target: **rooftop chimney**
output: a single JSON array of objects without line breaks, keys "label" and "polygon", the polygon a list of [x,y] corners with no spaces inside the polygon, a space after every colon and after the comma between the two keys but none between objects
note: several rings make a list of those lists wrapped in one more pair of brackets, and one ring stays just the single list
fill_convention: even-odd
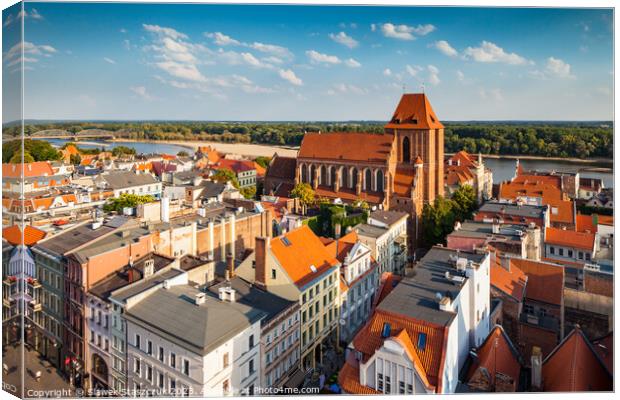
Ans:
[{"label": "rooftop chimney", "polygon": [[267,254],[267,250],[270,244],[270,237],[256,237],[255,254],[255,281],[256,285],[266,290],[267,284],[267,275],[266,271],[267,267],[266,262]]},{"label": "rooftop chimney", "polygon": [[219,299],[222,301],[228,301],[232,303],[236,302],[236,291],[229,286],[227,287],[220,287],[218,290]]},{"label": "rooftop chimney", "polygon": [[231,279],[235,276],[235,261],[234,254],[230,253],[228,253],[226,257],[226,261],[227,271]]},{"label": "rooftop chimney", "polygon": [[196,305],[200,305],[205,303],[206,299],[206,294],[202,292],[200,292],[195,295],[194,301]]}]

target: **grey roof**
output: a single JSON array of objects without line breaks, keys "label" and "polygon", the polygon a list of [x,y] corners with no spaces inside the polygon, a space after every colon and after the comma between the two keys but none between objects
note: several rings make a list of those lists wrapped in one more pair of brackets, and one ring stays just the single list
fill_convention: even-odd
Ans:
[{"label": "grey roof", "polygon": [[191,270],[195,268],[206,264],[213,261],[209,259],[206,255],[200,256],[195,256],[187,254],[180,258],[179,262],[181,270],[187,271]]},{"label": "grey roof", "polygon": [[518,233],[524,231],[524,227],[520,225],[508,224],[500,224],[498,233],[493,233],[493,224],[483,222],[469,221],[464,221],[458,230],[455,229],[450,235],[462,237],[481,238],[486,238],[490,239],[495,238],[506,238],[515,241],[521,241],[521,235]]},{"label": "grey roof", "polygon": [[212,296],[207,295],[203,304],[197,305],[194,301],[195,296],[202,291],[188,285],[178,285],[167,288],[159,288],[126,311],[126,318],[196,354],[205,355],[223,343],[261,319],[265,317],[265,313],[258,309],[239,302],[222,301]]},{"label": "grey roof", "polygon": [[405,212],[398,211],[378,210],[380,211],[375,211],[370,214],[370,218],[372,218],[382,222],[390,226],[403,218],[409,215]]},{"label": "grey roof", "polygon": [[129,286],[117,290],[109,295],[110,298],[122,303],[128,299],[153,287],[160,285],[165,281],[183,274],[184,272],[176,268],[172,268],[153,275],[149,278],[143,279]]},{"label": "grey roof", "polygon": [[207,288],[214,296],[218,296],[218,291],[220,287],[230,287],[236,291],[236,301],[243,304],[260,309],[266,313],[265,322],[269,321],[288,308],[296,304],[297,302],[287,300],[269,292],[263,291],[250,283],[239,277],[235,277],[228,281],[222,281]]},{"label": "grey roof", "polygon": [[171,265],[175,259],[171,257],[167,257],[156,253],[149,253],[141,258],[131,265],[129,264],[100,281],[90,289],[90,292],[101,299],[107,299],[111,293],[143,278],[144,274],[144,266],[147,260],[154,260],[154,274]]},{"label": "grey roof", "polygon": [[414,269],[414,275],[403,279],[378,306],[379,309],[417,319],[444,326],[448,326],[456,315],[454,312],[440,310],[437,294],[455,299],[458,295],[467,278],[460,283],[447,278],[445,274],[448,270],[452,276],[465,276],[458,272],[451,258],[456,256],[470,260],[474,263],[481,263],[486,255],[454,250],[440,247],[433,247],[420,261]]},{"label": "grey roof", "polygon": [[357,224],[354,228],[359,235],[368,237],[377,238],[383,235],[388,232],[388,229],[372,225],[366,224]]},{"label": "grey roof", "polygon": [[199,198],[204,198],[206,199],[216,197],[223,193],[226,188],[226,184],[209,181],[204,181],[198,186],[203,188]]},{"label": "grey roof", "polygon": [[94,241],[112,232],[127,223],[130,220],[124,216],[117,216],[104,223],[97,229],[92,229],[92,222],[80,225],[72,229],[70,229],[39,242],[34,248],[46,252],[51,252],[57,255],[62,255],[92,241]]},{"label": "grey roof", "polygon": [[543,218],[543,213],[547,211],[547,206],[523,205],[519,205],[510,203],[494,202],[487,202],[479,208],[479,212],[496,213],[501,213],[503,212],[507,214],[520,216],[524,217],[539,218]]},{"label": "grey roof", "polygon": [[132,187],[159,183],[152,175],[145,173],[137,174],[131,171],[122,171],[120,172],[113,172],[101,175],[101,176],[107,183],[112,189],[122,189]]},{"label": "grey roof", "polygon": [[204,172],[200,171],[190,170],[186,171],[176,171],[171,173],[174,178],[181,180],[187,179],[191,179],[195,177],[200,177],[202,176]]}]

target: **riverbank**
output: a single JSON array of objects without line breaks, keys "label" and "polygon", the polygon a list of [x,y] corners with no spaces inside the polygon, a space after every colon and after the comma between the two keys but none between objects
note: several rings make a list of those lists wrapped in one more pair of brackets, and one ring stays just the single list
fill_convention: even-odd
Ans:
[{"label": "riverbank", "polygon": [[[482,158],[497,159],[529,160],[544,161],[573,162],[576,163],[589,164],[608,165],[613,166],[613,160],[609,159],[586,159],[566,157],[548,157],[544,156],[522,155],[506,155],[486,154],[482,154]],[[446,156],[450,156],[455,153],[446,153]]]},{"label": "riverbank", "polygon": [[218,151],[225,153],[249,157],[272,157],[275,152],[281,156],[292,157],[297,157],[298,148],[286,146],[266,145],[242,143],[227,143],[204,141],[189,141],[167,140],[143,140],[127,139],[117,138],[109,142],[130,142],[151,143],[155,144],[160,143],[184,147],[195,151],[202,146],[210,146]]}]

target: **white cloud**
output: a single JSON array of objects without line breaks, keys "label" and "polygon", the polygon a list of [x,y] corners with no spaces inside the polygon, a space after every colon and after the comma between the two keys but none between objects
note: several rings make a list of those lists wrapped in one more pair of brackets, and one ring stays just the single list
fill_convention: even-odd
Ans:
[{"label": "white cloud", "polygon": [[439,78],[439,69],[433,65],[428,65],[427,69],[428,69],[429,76],[428,77],[428,81],[431,85],[435,86],[439,84],[441,82]]},{"label": "white cloud", "polygon": [[327,92],[328,95],[334,95],[340,93],[348,93],[358,95],[363,95],[368,94],[368,89],[359,87],[355,85],[340,83],[332,85],[332,88],[328,89]]},{"label": "white cloud", "polygon": [[116,64],[116,61],[110,58],[106,57],[102,58],[105,59],[103,60],[111,64]]},{"label": "white cloud", "polygon": [[49,45],[37,45],[31,42],[20,42],[9,49],[3,56],[3,62],[9,67],[21,64],[22,60],[25,63],[35,63],[39,61],[38,56],[49,57],[58,51],[55,48]]},{"label": "white cloud", "polygon": [[292,53],[285,47],[280,46],[271,44],[267,44],[258,42],[255,42],[251,44],[250,43],[249,47],[261,52],[269,54],[281,58],[289,59],[292,58]]},{"label": "white cloud", "polygon": [[187,35],[177,31],[173,28],[163,27],[156,25],[143,24],[143,28],[147,31],[158,35],[165,36],[169,37],[173,39],[188,39]]},{"label": "white cloud", "polygon": [[374,32],[375,32],[377,28],[376,23],[375,25],[374,23],[370,25],[371,31]]},{"label": "white cloud", "polygon": [[400,25],[395,25],[391,23],[385,23],[381,25],[381,30],[384,36],[387,37],[402,40],[414,40],[415,38],[414,34],[418,36],[424,36],[432,32],[436,29],[433,25],[429,24],[423,25],[419,25],[415,27],[402,24]]},{"label": "white cloud", "polygon": [[408,65],[406,65],[406,71],[410,76],[415,77],[417,76],[419,72],[423,70],[423,68],[419,66],[415,65],[414,66]]},{"label": "white cloud", "polygon": [[8,14],[6,19],[3,24],[3,27],[7,27],[13,23],[22,19],[22,16],[24,19],[28,18],[36,20],[44,20],[43,16],[37,10],[33,8],[30,12],[24,11],[20,11],[16,14],[16,18],[13,14]]},{"label": "white cloud", "polygon": [[172,76],[177,78],[184,79],[191,81],[202,82],[206,81],[206,79],[202,73],[198,69],[195,65],[191,64],[184,64],[173,61],[164,61],[158,62],[155,65]]},{"label": "white cloud", "polygon": [[560,78],[575,78],[571,73],[571,66],[567,63],[562,60],[552,57],[548,57],[545,67],[545,72],[549,75]]},{"label": "white cloud", "polygon": [[213,33],[205,33],[205,36],[213,39],[213,41],[216,45],[221,46],[236,45],[240,45],[239,41],[232,38],[231,37],[220,32],[215,32]]},{"label": "white cloud", "polygon": [[310,51],[306,51],[306,54],[312,63],[340,64],[342,61],[336,56],[329,55],[321,53],[320,53],[314,50],[308,50]]},{"label": "white cloud", "polygon": [[359,42],[354,39],[350,36],[349,36],[344,32],[340,32],[337,34],[330,33],[329,36],[332,40],[349,48],[352,49],[358,46]]},{"label": "white cloud", "polygon": [[444,40],[441,40],[434,43],[433,46],[443,54],[450,57],[456,57],[458,54],[457,50],[452,47],[448,42]]},{"label": "white cloud", "polygon": [[457,79],[461,82],[465,82],[465,76],[463,72],[459,70],[456,71]]},{"label": "white cloud", "polygon": [[119,28],[119,32],[124,34],[128,32],[127,31],[125,28],[121,28],[120,30]]},{"label": "white cloud", "polygon": [[133,86],[129,88],[133,93],[146,100],[153,100],[153,98],[147,91],[147,89],[143,86]]},{"label": "white cloud", "polygon": [[361,67],[361,63],[352,58],[350,58],[344,61],[344,62],[348,67],[355,68]]},{"label": "white cloud", "polygon": [[465,59],[472,59],[477,62],[488,63],[504,63],[512,65],[519,65],[532,64],[534,63],[515,53],[508,53],[502,48],[491,42],[483,41],[479,47],[467,47],[463,53]]},{"label": "white cloud", "polygon": [[385,76],[389,76],[388,77],[392,75],[392,71],[388,68],[387,68],[383,71],[383,75]]},{"label": "white cloud", "polygon": [[297,77],[293,71],[289,69],[288,70],[280,69],[278,73],[281,78],[296,86],[301,86],[303,85],[303,81],[299,78]]}]

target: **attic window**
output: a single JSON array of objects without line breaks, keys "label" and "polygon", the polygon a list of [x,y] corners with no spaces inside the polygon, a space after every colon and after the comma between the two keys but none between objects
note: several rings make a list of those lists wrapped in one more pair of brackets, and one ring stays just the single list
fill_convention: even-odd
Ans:
[{"label": "attic window", "polygon": [[433,115],[431,115],[430,118],[433,123],[436,122],[436,121]]},{"label": "attic window", "polygon": [[291,242],[287,239],[289,238],[283,237],[281,240],[284,245],[287,246],[287,247],[291,245]]},{"label": "attic window", "polygon": [[427,336],[426,333],[424,333],[420,332],[419,334],[418,332],[417,348],[422,351],[426,350],[425,349]]},{"label": "attic window", "polygon": [[382,330],[381,335],[384,339],[385,338],[389,337],[391,333],[391,327],[390,323],[384,322]]}]

